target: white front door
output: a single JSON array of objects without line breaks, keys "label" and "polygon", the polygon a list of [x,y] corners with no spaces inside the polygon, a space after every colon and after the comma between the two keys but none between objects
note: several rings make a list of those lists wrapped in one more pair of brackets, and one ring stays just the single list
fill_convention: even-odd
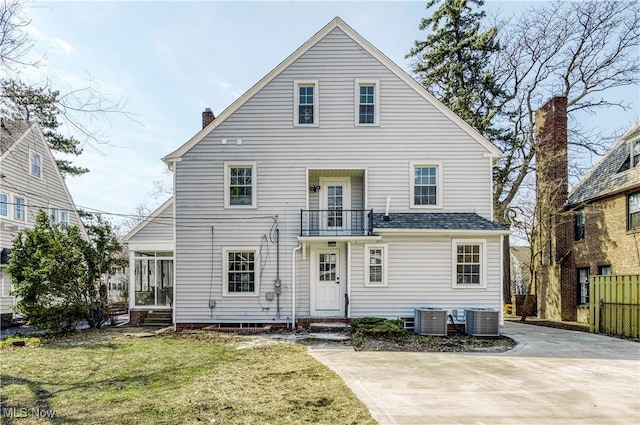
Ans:
[{"label": "white front door", "polygon": [[320,178],[321,185],[320,208],[322,211],[320,221],[320,229],[325,231],[325,234],[332,234],[339,235],[347,233],[350,228],[350,214],[346,211],[351,209],[351,196],[350,178]]},{"label": "white front door", "polygon": [[318,315],[337,316],[342,314],[343,280],[344,282],[341,257],[341,250],[338,248],[317,248],[313,254],[313,258],[312,301],[311,309],[313,314]]}]

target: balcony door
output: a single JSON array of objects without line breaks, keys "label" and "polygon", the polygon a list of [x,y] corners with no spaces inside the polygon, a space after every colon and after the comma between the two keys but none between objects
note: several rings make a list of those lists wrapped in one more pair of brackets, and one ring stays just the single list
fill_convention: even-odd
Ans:
[{"label": "balcony door", "polygon": [[325,231],[328,234],[333,234],[338,235],[343,234],[347,234],[351,226],[348,219],[349,215],[346,211],[351,209],[351,178],[320,178],[320,184],[321,188],[320,197],[320,229]]}]

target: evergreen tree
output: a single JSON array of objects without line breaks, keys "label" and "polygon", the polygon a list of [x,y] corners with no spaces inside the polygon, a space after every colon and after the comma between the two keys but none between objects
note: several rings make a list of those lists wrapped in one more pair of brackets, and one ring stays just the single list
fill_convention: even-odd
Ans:
[{"label": "evergreen tree", "polygon": [[80,321],[86,321],[90,328],[99,328],[108,319],[103,313],[107,303],[105,274],[113,272],[122,262],[121,247],[114,234],[111,224],[99,218],[89,223],[87,227],[90,240],[86,240],[78,226],[63,227],[52,224],[45,211],[39,211],[34,228],[20,231],[12,242],[11,257],[7,271],[10,275],[15,288],[13,293],[17,298],[16,311],[24,315],[29,323],[37,328],[61,332],[72,331]]},{"label": "evergreen tree", "polygon": [[430,0],[427,4],[427,10],[439,4],[439,8],[430,17],[421,19],[420,30],[431,30],[424,41],[417,40],[406,58],[414,58],[413,71],[424,87],[469,124],[490,140],[499,136],[500,132],[492,126],[493,119],[499,113],[506,96],[490,69],[492,55],[501,49],[497,41],[497,27],[492,27],[483,32],[480,24],[485,15],[484,11],[472,11],[472,5],[480,7],[484,4],[484,0]]},{"label": "evergreen tree", "polygon": [[[31,86],[13,79],[0,80],[0,116],[13,120],[24,120],[38,122],[42,130],[46,140],[52,150],[77,156],[82,153],[79,141],[71,136],[65,137],[57,131],[61,125],[59,118],[64,112],[66,108],[61,98],[59,91],[44,87]],[[57,165],[63,175],[80,175],[87,173],[90,169],[74,166],[70,161],[57,159]]]}]

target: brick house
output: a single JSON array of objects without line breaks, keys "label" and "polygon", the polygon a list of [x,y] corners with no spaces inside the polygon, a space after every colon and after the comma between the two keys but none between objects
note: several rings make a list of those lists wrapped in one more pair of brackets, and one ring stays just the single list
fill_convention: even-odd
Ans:
[{"label": "brick house", "polygon": [[537,193],[537,227],[533,236],[534,262],[534,278],[537,284],[537,300],[539,317],[554,320],[589,322],[589,275],[640,274],[640,121],[634,124],[610,150],[569,193],[568,186],[566,97],[555,97],[536,113],[537,163],[536,177]]}]

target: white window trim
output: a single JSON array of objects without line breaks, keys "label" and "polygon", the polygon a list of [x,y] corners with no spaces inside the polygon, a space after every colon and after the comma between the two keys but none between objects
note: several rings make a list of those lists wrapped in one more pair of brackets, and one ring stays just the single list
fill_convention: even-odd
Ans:
[{"label": "white window trim", "polygon": [[[355,126],[368,127],[376,127],[380,126],[380,84],[378,79],[356,79],[354,86],[354,122]],[[360,123],[359,120],[360,92],[359,87],[362,85],[374,85],[374,123]]]},{"label": "white window trim", "polygon": [[[306,128],[311,127],[319,127],[319,84],[318,80],[294,80],[293,88],[294,100],[294,107],[293,126]],[[314,86],[314,98],[313,107],[314,115],[313,124],[299,124],[299,92],[298,88],[301,86]]]},{"label": "white window trim", "polygon": [[[222,262],[223,266],[222,271],[223,274],[222,279],[222,297],[255,298],[260,296],[260,272],[259,268],[261,263],[259,253],[259,248],[253,246],[249,247],[245,246],[239,247],[237,246],[233,247],[222,247]],[[254,261],[255,265],[254,272],[255,279],[254,292],[247,292],[237,293],[228,291],[228,274],[229,270],[228,257],[228,252],[237,252],[235,251],[254,252]]]},{"label": "white window trim", "polygon": [[[14,195],[13,196],[13,211],[12,218],[14,221],[22,223],[27,222],[27,198],[22,196]],[[16,213],[18,204],[17,203],[17,199],[15,198],[19,198],[23,200],[25,202],[22,204],[23,210],[23,219],[20,219],[16,218]]]},{"label": "white window trim", "polygon": [[[418,162],[420,161],[410,161],[409,176],[410,208],[415,209],[442,209],[443,189],[443,167],[442,162],[436,161]],[[415,168],[418,167],[437,167],[436,179],[437,177],[436,186],[436,205],[415,205]]]},{"label": "white window trim", "polygon": [[[29,149],[29,175],[36,178],[41,179],[43,178],[43,166],[42,155],[39,153],[31,149]],[[39,175],[35,174],[33,174],[33,170],[32,166],[33,164],[32,159],[33,161],[33,155],[39,156],[40,160],[40,173]]]},{"label": "white window trim", "polygon": [[[487,240],[483,239],[452,239],[452,269],[451,267],[452,275],[452,288],[459,289],[487,289]],[[457,249],[458,245],[480,245],[480,284],[457,284]]]},{"label": "white window trim", "polygon": [[[366,287],[388,287],[388,244],[364,244],[364,274],[365,278],[364,285]],[[370,249],[382,249],[382,283],[374,282],[370,282]]]},{"label": "white window trim", "polygon": [[9,219],[11,215],[10,213],[11,209],[11,197],[9,194],[2,192],[0,192],[0,195],[2,195],[6,197],[6,205],[5,203],[6,211],[6,215],[4,215],[0,214],[0,217],[2,217],[6,219]]},{"label": "white window trim", "polygon": [[[257,162],[238,162],[224,161],[224,209],[257,209],[257,180],[258,176],[257,169]],[[231,205],[230,200],[230,168],[235,167],[252,167],[252,200],[251,205]]]}]

